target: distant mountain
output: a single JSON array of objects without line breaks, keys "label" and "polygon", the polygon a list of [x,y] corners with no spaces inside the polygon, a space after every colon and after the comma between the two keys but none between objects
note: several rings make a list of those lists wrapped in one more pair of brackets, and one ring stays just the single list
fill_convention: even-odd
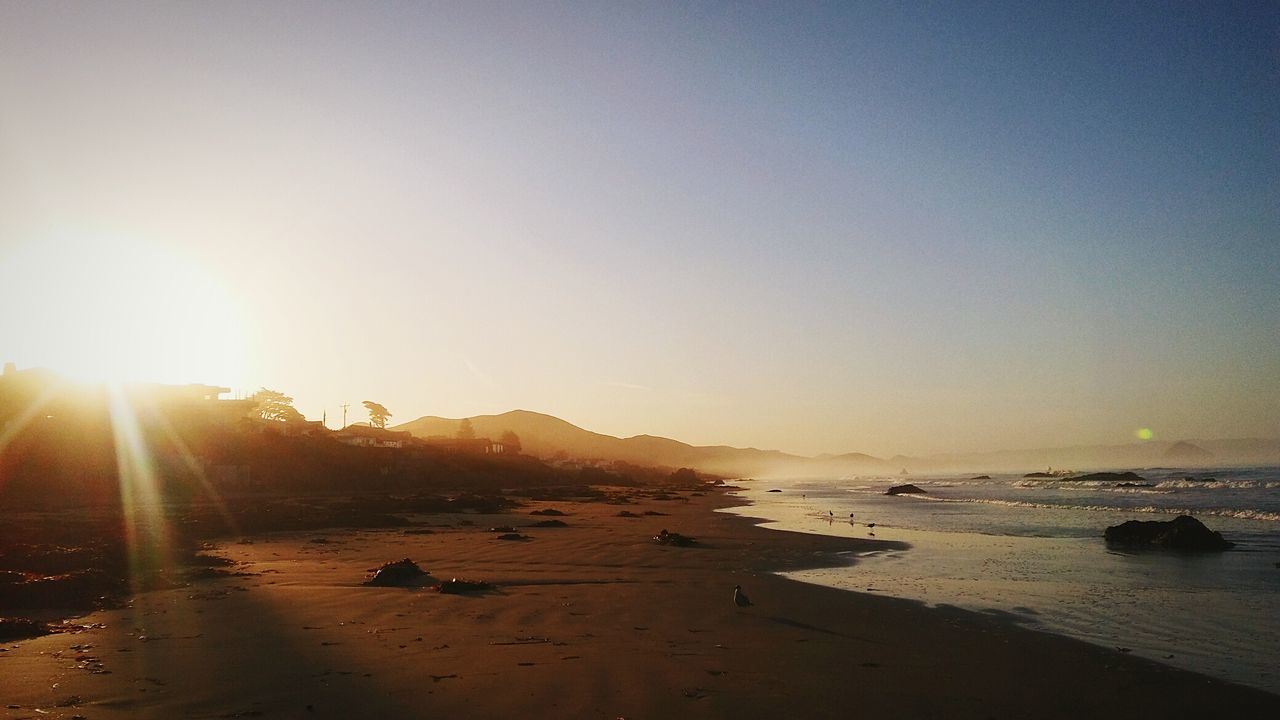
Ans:
[{"label": "distant mountain", "polygon": [[[564,457],[587,460],[620,461],[646,466],[689,467],[706,472],[734,477],[760,475],[845,474],[860,469],[879,469],[880,461],[870,456],[856,453],[818,458],[807,458],[771,450],[722,446],[695,446],[667,438],[648,435],[621,438],[589,431],[556,417],[524,410],[517,410],[497,415],[484,415],[468,418],[477,436],[498,438],[507,430],[519,435],[524,453],[544,458]],[[463,419],[425,416],[391,429],[409,432],[418,437],[455,436]]]},{"label": "distant mountain", "polygon": [[1185,441],[1178,441],[1167,448],[1163,454],[1165,458],[1182,463],[1183,462],[1201,463],[1211,460],[1214,456],[1214,454],[1200,447]]},{"label": "distant mountain", "polygon": [[[547,459],[559,457],[587,460],[622,461],[645,466],[686,467],[731,477],[789,476],[837,477],[851,475],[897,475],[903,468],[912,473],[987,472],[1041,470],[1047,468],[1083,470],[1098,469],[1107,470],[1165,466],[1244,465],[1280,465],[1280,439],[1187,440],[1176,443],[1157,441],[1106,446],[1082,446],[912,457],[899,455],[886,460],[860,453],[830,454],[806,457],[776,451],[724,446],[695,446],[667,438],[648,435],[621,438],[589,431],[555,417],[521,409],[497,415],[485,415],[469,418],[477,436],[498,439],[507,429],[519,435],[524,453]],[[462,420],[428,416],[391,428],[410,432],[418,437],[455,436]]]}]

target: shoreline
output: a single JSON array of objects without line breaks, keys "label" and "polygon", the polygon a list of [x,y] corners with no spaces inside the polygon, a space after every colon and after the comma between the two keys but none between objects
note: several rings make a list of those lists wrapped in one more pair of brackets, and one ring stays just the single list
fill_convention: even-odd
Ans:
[{"label": "shoreline", "polygon": [[[765,527],[864,538],[873,533],[861,523],[827,522],[828,507],[838,519],[851,511],[863,520],[879,520],[873,536],[912,544],[911,552],[868,553],[857,569],[821,569],[790,574],[796,579],[856,591],[886,593],[935,606],[955,605],[978,613],[1001,615],[1028,629],[1076,638],[1183,669],[1276,694],[1280,692],[1276,668],[1276,574],[1271,561],[1277,548],[1274,528],[1212,524],[1240,546],[1223,553],[1134,552],[1106,544],[1102,529],[1133,518],[1130,513],[1080,512],[1054,506],[1031,511],[994,504],[970,504],[964,499],[988,497],[1005,479],[970,486],[956,478],[924,478],[921,485],[943,503],[885,497],[875,483],[845,485],[826,493],[820,483],[773,484],[745,483],[740,495],[760,507],[728,509],[769,519]],[[781,496],[762,492],[766,487],[782,487]]]},{"label": "shoreline", "polygon": [[[840,553],[884,547],[882,542],[768,529],[756,518],[715,511],[749,503],[720,489],[699,495],[628,488],[629,503],[538,501],[501,514],[421,515],[410,527],[279,532],[220,543],[216,552],[235,562],[236,575],[134,596],[126,608],[94,612],[79,621],[104,626],[6,644],[0,662],[4,717],[29,717],[36,708],[70,718],[203,716],[340,717],[381,712],[395,716],[532,717],[847,717],[851,710],[888,717],[1131,717],[1137,712],[1176,715],[1280,712],[1280,697],[981,614],[805,583],[775,573],[846,564]],[[360,585],[370,567],[408,556],[438,579],[482,579],[497,586],[488,595],[448,596],[427,589],[373,588]],[[694,547],[657,546],[650,538],[661,528],[698,538]],[[533,528],[530,510],[559,509],[567,528]],[[503,543],[486,528],[509,524],[532,539]],[[755,606],[735,609],[731,599],[733,585],[742,584]]]}]

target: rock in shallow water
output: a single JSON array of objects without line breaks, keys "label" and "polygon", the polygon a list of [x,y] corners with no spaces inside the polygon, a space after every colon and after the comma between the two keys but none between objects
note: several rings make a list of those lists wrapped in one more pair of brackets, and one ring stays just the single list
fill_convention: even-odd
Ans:
[{"label": "rock in shallow water", "polygon": [[1132,548],[1148,548],[1184,551],[1221,551],[1234,547],[1234,543],[1225,540],[1219,532],[1210,530],[1195,518],[1183,515],[1169,521],[1140,521],[1132,520],[1106,529],[1104,537],[1107,543]]},{"label": "rock in shallow water", "polygon": [[927,494],[926,491],[912,484],[905,484],[891,487],[884,493],[887,495],[912,494]]},{"label": "rock in shallow water", "polygon": [[1101,482],[1130,483],[1135,484],[1146,483],[1146,479],[1139,475],[1133,472],[1098,472],[1077,476],[1069,479],[1078,482]]}]

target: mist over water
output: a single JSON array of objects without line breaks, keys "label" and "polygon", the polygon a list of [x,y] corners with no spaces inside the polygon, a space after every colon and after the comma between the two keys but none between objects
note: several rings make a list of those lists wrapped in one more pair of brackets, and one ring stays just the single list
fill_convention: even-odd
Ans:
[{"label": "mist over water", "polygon": [[[792,573],[796,579],[858,591],[867,591],[1004,615],[1027,627],[1060,633],[1274,692],[1280,692],[1280,527],[1280,467],[1257,467],[1191,471],[1169,468],[1138,470],[1146,487],[1121,487],[1120,483],[1023,478],[1020,474],[973,479],[969,476],[864,476],[746,482],[741,494],[753,503],[730,511],[767,519],[778,529],[906,542],[910,549],[862,553],[851,566]],[[1121,552],[1108,548],[1101,537],[1106,527],[1130,520],[1166,520],[1190,513],[1238,545],[1224,553]],[[909,482],[927,491],[924,495],[884,496],[887,487]]]}]

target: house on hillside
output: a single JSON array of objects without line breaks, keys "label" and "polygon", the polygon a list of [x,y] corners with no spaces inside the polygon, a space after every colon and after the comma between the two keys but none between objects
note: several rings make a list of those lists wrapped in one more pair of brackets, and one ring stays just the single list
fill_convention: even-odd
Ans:
[{"label": "house on hillside", "polygon": [[444,450],[450,452],[473,454],[494,455],[508,454],[512,451],[500,442],[493,441],[487,438],[471,438],[465,439],[443,436],[432,436],[419,441],[425,446]]},{"label": "house on hillside", "polygon": [[284,435],[297,437],[301,436],[329,434],[330,430],[324,426],[323,421],[313,421],[302,419],[298,419],[272,423],[276,426],[277,431]]},{"label": "house on hillside", "polygon": [[280,435],[288,437],[299,437],[328,434],[332,432],[320,421],[314,421],[303,419],[277,420],[264,419],[251,413],[241,419],[240,428],[243,432],[262,433]]},{"label": "house on hillside", "polygon": [[347,445],[363,447],[394,448],[402,448],[411,441],[411,433],[386,430],[365,425],[351,425],[333,433],[333,438]]},{"label": "house on hillside", "polygon": [[153,399],[171,421],[189,421],[232,426],[253,415],[257,403],[247,399],[221,399],[220,395],[231,392],[230,388],[200,384],[178,385],[144,384],[135,386],[134,392]]}]

